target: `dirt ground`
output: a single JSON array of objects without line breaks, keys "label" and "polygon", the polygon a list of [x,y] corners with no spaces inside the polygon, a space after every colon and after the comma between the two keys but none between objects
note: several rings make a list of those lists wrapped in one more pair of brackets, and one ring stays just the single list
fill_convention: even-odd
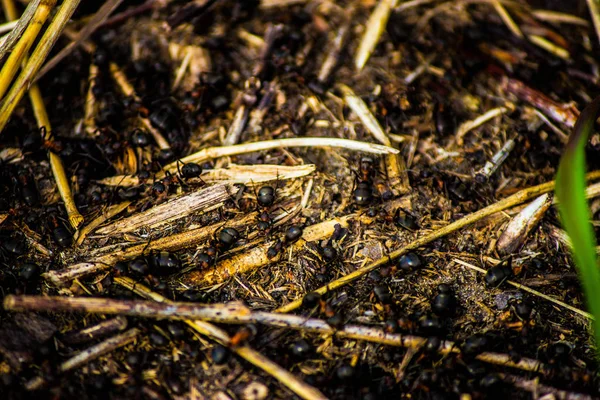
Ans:
[{"label": "dirt ground", "polygon": [[[161,398],[257,399],[270,398],[328,398],[343,399],[600,398],[594,345],[582,293],[549,187],[535,188],[554,179],[560,155],[580,111],[600,93],[599,42],[585,1],[301,1],[172,1],[124,1],[85,42],[38,80],[50,122],[52,139],[44,138],[25,95],[0,137],[0,287],[6,310],[0,311],[0,392],[8,398]],[[83,224],[75,231],[58,190],[47,153],[61,157]],[[203,304],[235,302],[240,307],[197,324],[170,300]],[[83,2],[49,57],[56,55],[87,25],[100,4]],[[600,170],[600,135],[593,135],[587,148],[588,171]],[[275,139],[299,139],[252,151],[242,145]],[[590,197],[596,227],[600,200]],[[104,308],[76,300],[100,298]],[[315,138],[350,139],[324,144]],[[136,307],[144,298],[156,306]],[[15,306],[28,294],[29,305]],[[289,314],[301,316],[300,322],[285,317]]]}]

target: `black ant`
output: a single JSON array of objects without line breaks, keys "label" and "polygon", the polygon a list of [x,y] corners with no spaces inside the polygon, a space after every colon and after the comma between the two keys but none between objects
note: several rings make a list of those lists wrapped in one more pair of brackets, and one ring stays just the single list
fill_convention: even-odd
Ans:
[{"label": "black ant", "polygon": [[63,222],[59,220],[57,216],[51,213],[49,221],[49,225],[52,231],[52,235],[55,241],[59,246],[64,247],[69,247],[72,243],[72,235]]},{"label": "black ant", "polygon": [[[177,168],[181,183],[185,185],[184,181],[190,179],[197,178],[201,181],[199,182],[204,185],[205,183],[200,177],[203,171],[202,167],[199,164],[191,162],[189,163],[184,163],[180,160],[177,160]],[[183,164],[180,168],[180,163]]]},{"label": "black ant", "polygon": [[37,188],[33,179],[28,172],[24,169],[20,169],[16,175],[17,184],[18,184],[21,196],[26,205],[31,207],[39,204],[40,197]]},{"label": "black ant", "polygon": [[370,205],[373,201],[373,182],[375,175],[374,163],[373,159],[364,156],[360,161],[358,174],[355,171],[357,182],[352,194],[352,197],[355,203],[360,207]]},{"label": "black ant", "polygon": [[262,186],[258,191],[256,195],[257,203],[260,210],[258,217],[258,230],[266,234],[270,231],[272,224],[272,219],[268,212],[268,210],[274,203],[276,199],[276,191],[273,187],[269,186]]},{"label": "black ant", "polygon": [[162,201],[167,197],[170,192],[172,187],[176,186],[178,184],[185,185],[183,181],[176,175],[172,175],[169,171],[165,171],[165,177],[157,181],[155,181],[151,187],[152,192],[160,203]]},{"label": "black ant", "polygon": [[276,241],[268,248],[267,252],[267,256],[270,260],[271,259],[275,258],[283,249],[283,243],[280,239],[276,239]]},{"label": "black ant", "polygon": [[220,253],[224,252],[230,249],[240,238],[240,234],[238,230],[231,227],[227,227],[222,229],[219,233],[214,235],[210,245],[206,250],[206,251],[200,254],[202,257],[201,263],[201,267],[205,267],[209,260],[214,262]]}]

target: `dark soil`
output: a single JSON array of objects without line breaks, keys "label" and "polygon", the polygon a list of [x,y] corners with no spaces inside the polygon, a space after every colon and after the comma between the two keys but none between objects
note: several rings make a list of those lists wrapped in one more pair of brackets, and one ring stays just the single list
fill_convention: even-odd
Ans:
[{"label": "dark soil", "polygon": [[[54,133],[54,143],[42,143],[29,100],[25,96],[0,137],[0,149],[21,149],[22,156],[0,163],[0,296],[12,294],[87,296],[140,300],[135,294],[113,283],[113,276],[126,275],[171,299],[204,303],[242,301],[255,310],[274,310],[422,236],[523,189],[552,180],[576,109],[581,110],[600,93],[598,59],[600,48],[584,1],[520,1],[507,8],[525,35],[538,35],[569,51],[565,59],[511,33],[490,2],[434,1],[392,12],[378,45],[361,73],[355,71],[354,58],[374,1],[310,2],[262,9],[257,1],[220,1],[155,3],[153,8],[100,27],[91,39],[98,49],[91,55],[78,48],[39,81]],[[247,343],[330,398],[537,398],[545,394],[599,396],[596,353],[586,317],[499,280],[498,285],[487,285],[484,275],[454,261],[458,259],[488,270],[501,261],[510,279],[580,309],[586,308],[555,208],[551,207],[512,254],[498,253],[495,243],[518,208],[497,214],[419,249],[412,256],[422,265],[408,268],[404,258],[322,297],[341,322],[378,327],[397,332],[455,341],[463,354],[408,349],[260,325]],[[169,198],[206,188],[201,182],[174,183],[162,198],[151,191],[162,164],[212,146],[219,146],[241,104],[255,110],[265,90],[248,91],[249,77],[262,84],[277,82],[275,95],[257,129],[244,129],[239,143],[294,137],[334,137],[377,143],[346,104],[337,84],[344,83],[364,100],[406,162],[409,188],[390,187],[384,158],[341,149],[287,148],[210,160],[201,166],[206,170],[234,164],[316,165],[315,173],[297,180],[272,180],[276,200],[267,208],[274,216],[298,206],[310,180],[314,180],[306,208],[284,224],[257,235],[259,220],[238,229],[240,238],[207,267],[283,236],[290,226],[305,227],[353,213],[344,236],[305,244],[297,251],[284,244],[280,260],[214,284],[199,284],[189,275],[202,269],[198,256],[216,242],[214,237],[174,254],[182,265],[165,274],[131,268],[130,260],[57,289],[41,275],[89,258],[95,249],[112,244],[145,243],[193,227],[232,223],[259,209],[255,199],[260,185],[251,185],[214,208],[158,229],[108,235],[92,234],[79,246],[72,244],[73,233],[48,163],[48,146],[62,157],[85,226],[109,206],[131,198],[134,202],[118,218],[137,213]],[[72,333],[114,317],[79,313],[17,313],[0,311],[0,392],[7,398],[30,398],[24,384],[39,375],[47,382],[35,396],[58,398],[259,398],[264,386],[270,399],[296,396],[271,376],[196,333],[181,322],[128,318],[127,325],[143,331],[136,341],[68,372],[60,374],[59,363],[115,334],[72,342]],[[130,148],[141,157],[134,173],[148,177],[130,196],[98,180],[131,172],[122,157]],[[549,368],[542,373],[479,362],[475,356],[483,350],[542,361]],[[136,137],[140,114],[148,116],[171,144],[175,156],[163,161],[153,139]],[[333,71],[321,82],[316,76],[346,20],[350,29]],[[127,74],[142,103],[123,97],[109,73],[109,62],[117,63]],[[252,77],[261,50],[251,43],[262,40],[269,26],[282,25],[259,75]],[[542,21],[532,10],[549,8],[586,19],[588,26]],[[516,143],[504,162],[484,180],[478,173],[509,139]],[[98,105],[93,116],[97,130],[87,134],[82,123],[88,88],[92,84]],[[500,106],[506,111],[459,137],[458,126]],[[194,50],[190,65],[177,89],[171,90],[183,58],[182,45]],[[588,146],[589,170],[600,169],[599,135],[593,136]],[[73,27],[84,27],[84,17],[96,11],[97,2],[82,2]],[[361,182],[367,182],[373,198],[361,205],[353,193]],[[318,306],[298,308],[293,313],[327,319]],[[366,180],[359,164],[364,156],[373,157],[372,171]],[[112,15],[141,6],[141,1],[128,1]],[[395,210],[385,207],[400,199],[411,206]],[[523,389],[523,383],[539,378],[539,388]],[[90,63],[98,66],[98,76],[90,83]],[[513,88],[518,81],[534,99]],[[548,110],[557,105],[565,113],[553,116]],[[595,221],[600,202],[591,200]],[[53,54],[69,43],[63,36]],[[424,67],[407,85],[405,77]],[[239,327],[222,325],[233,336]],[[326,245],[333,246],[335,253],[324,254]]]}]

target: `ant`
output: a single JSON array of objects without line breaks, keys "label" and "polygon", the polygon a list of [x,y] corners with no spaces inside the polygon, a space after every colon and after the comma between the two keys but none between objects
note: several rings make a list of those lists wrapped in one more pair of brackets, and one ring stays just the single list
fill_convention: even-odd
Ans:
[{"label": "ant", "polygon": [[165,171],[165,177],[157,181],[155,181],[151,187],[152,192],[156,197],[159,203],[163,201],[167,197],[169,193],[171,188],[178,184],[185,185],[185,183],[176,175],[172,175],[169,171]]},{"label": "ant", "polygon": [[280,239],[276,239],[276,241],[268,248],[267,252],[267,256],[270,260],[271,259],[275,258],[283,249],[283,243]]},{"label": "ant", "polygon": [[360,160],[359,167],[359,171],[356,175],[356,185],[354,191],[353,189],[352,197],[355,203],[361,207],[369,205],[373,202],[373,181],[375,177],[374,160],[368,157],[364,157]]},{"label": "ant", "polygon": [[276,191],[273,187],[269,186],[262,186],[258,191],[256,195],[257,202],[260,212],[257,218],[258,220],[258,230],[264,233],[268,234],[272,226],[272,219],[268,212],[268,210],[274,203],[276,199]]},{"label": "ant", "polygon": [[240,234],[237,229],[230,227],[225,227],[218,234],[215,232],[210,245],[205,251],[199,255],[200,266],[204,268],[209,264],[215,261],[219,254],[228,250],[239,240]]},{"label": "ant", "polygon": [[23,169],[19,169],[16,175],[16,183],[19,188],[20,193],[22,198],[26,205],[31,207],[35,206],[39,204],[40,198],[39,193],[35,184],[34,180],[27,170],[22,168]]},{"label": "ant", "polygon": [[72,243],[72,235],[70,231],[66,227],[64,223],[54,214],[50,214],[49,225],[52,231],[52,235],[56,243],[61,247],[69,247]]},{"label": "ant", "polygon": [[[177,170],[180,178],[180,182],[184,185],[186,184],[183,182],[189,179],[198,178],[203,186],[205,183],[200,177],[203,171],[202,167],[199,164],[191,162],[187,163],[183,163],[181,160],[177,160]],[[183,164],[180,169],[180,163]]]},{"label": "ant", "polygon": [[50,132],[48,134],[46,127],[42,126],[40,129],[40,133],[42,141],[42,147],[47,150],[57,154],[61,153],[65,147],[64,142],[55,140],[54,135]]}]

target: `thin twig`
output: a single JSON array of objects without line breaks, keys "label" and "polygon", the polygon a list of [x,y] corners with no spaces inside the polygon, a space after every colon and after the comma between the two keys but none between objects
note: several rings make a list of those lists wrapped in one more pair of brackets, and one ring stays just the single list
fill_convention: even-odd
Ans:
[{"label": "thin twig", "polygon": [[[553,190],[555,182],[553,181],[525,189],[480,210],[470,214],[444,227],[434,231],[391,253],[373,262],[327,284],[317,289],[316,292],[323,294],[355,281],[371,271],[376,269],[392,260],[401,256],[413,250],[426,245],[440,238],[457,231],[488,216],[512,207],[544,194]],[[276,312],[289,312],[301,306],[303,300],[300,298],[288,304],[278,308]],[[587,180],[594,180],[600,178],[600,171],[594,171],[587,175]]]},{"label": "thin twig", "polygon": [[505,82],[506,91],[515,95],[521,100],[526,102],[538,108],[555,121],[564,124],[570,128],[573,128],[580,112],[571,104],[560,104],[550,98],[544,94],[527,86],[522,82],[514,79],[508,78]]},{"label": "thin twig", "polygon": [[126,318],[119,315],[118,317],[104,320],[96,324],[77,331],[69,332],[61,336],[61,341],[70,344],[79,344],[89,342],[117,331],[121,331],[126,329],[128,322]]}]

